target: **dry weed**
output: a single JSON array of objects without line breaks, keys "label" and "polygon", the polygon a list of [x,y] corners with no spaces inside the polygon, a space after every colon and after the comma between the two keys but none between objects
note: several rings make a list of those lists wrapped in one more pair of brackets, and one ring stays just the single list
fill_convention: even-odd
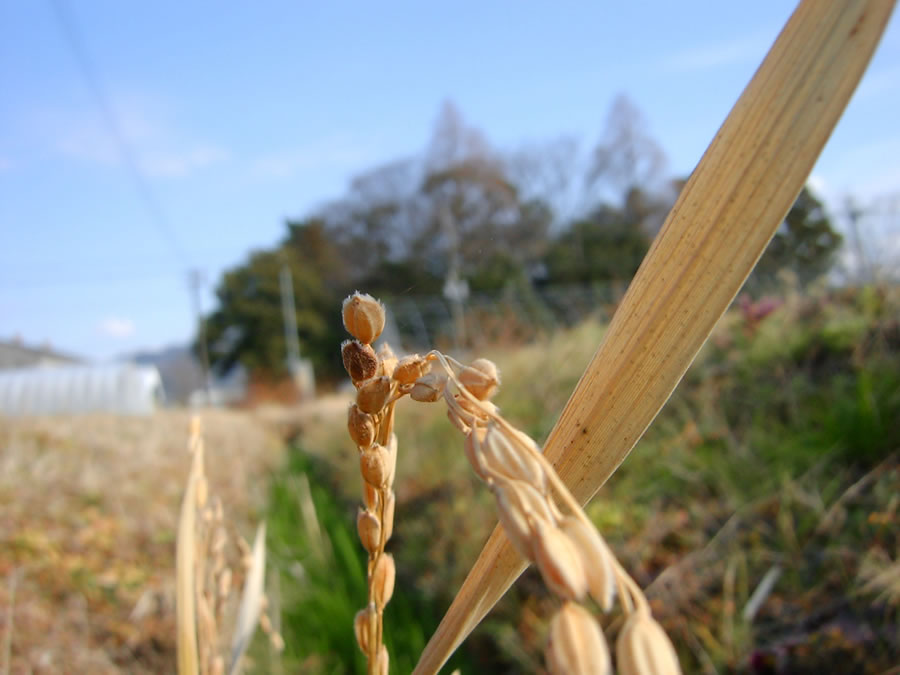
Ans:
[{"label": "dry weed", "polygon": [[[260,624],[277,649],[284,645],[280,635],[272,630],[270,621],[265,613],[266,601],[264,592],[265,554],[265,522],[258,525],[252,549],[226,522],[222,500],[210,495],[204,467],[204,445],[200,418],[195,416],[191,421],[189,448],[193,459],[182,504],[177,536],[176,579],[177,658],[179,675],[224,675],[227,661],[230,675],[238,673],[251,638]],[[236,591],[242,587],[239,605]],[[226,640],[231,631],[230,649]],[[237,577],[241,584],[232,583]]]},{"label": "dry weed", "polygon": [[[10,607],[8,575],[18,569],[13,612],[14,627],[9,656],[10,672],[157,673],[171,671],[175,660],[174,568],[177,515],[190,459],[184,449],[190,414],[183,411],[162,411],[149,418],[96,415],[0,419],[0,579],[0,607]],[[211,411],[204,413],[206,442],[215,449],[216,460],[204,468],[236,527],[246,531],[251,511],[264,504],[266,474],[279,463],[284,448],[277,438],[243,412]]]}]

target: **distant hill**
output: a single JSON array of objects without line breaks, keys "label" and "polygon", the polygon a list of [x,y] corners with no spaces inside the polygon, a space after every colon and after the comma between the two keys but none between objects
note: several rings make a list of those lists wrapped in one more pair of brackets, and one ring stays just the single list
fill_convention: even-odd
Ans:
[{"label": "distant hill", "polygon": [[0,370],[26,367],[59,365],[83,362],[81,358],[57,351],[48,344],[37,346],[25,345],[19,337],[11,340],[0,340]]}]

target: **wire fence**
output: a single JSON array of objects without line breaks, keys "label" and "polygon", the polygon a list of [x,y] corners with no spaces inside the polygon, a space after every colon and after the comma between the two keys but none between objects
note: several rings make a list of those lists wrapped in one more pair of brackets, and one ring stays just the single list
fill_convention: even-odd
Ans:
[{"label": "wire fence", "polygon": [[608,321],[624,294],[628,283],[615,283],[548,287],[511,286],[494,293],[474,293],[454,308],[454,302],[440,295],[404,295],[384,298],[389,315],[384,337],[389,343],[399,345],[406,351],[421,351],[432,347],[451,348],[457,351],[477,347],[488,342],[523,342],[590,318]]}]

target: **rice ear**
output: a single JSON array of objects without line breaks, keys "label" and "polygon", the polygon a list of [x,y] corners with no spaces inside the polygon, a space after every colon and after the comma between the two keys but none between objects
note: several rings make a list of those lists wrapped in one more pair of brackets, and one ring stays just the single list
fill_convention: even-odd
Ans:
[{"label": "rice ear", "polygon": [[252,561],[244,586],[231,648],[231,663],[229,671],[230,675],[234,675],[239,672],[242,658],[257,627],[261,610],[264,591],[265,565],[266,553],[265,545],[266,526],[264,520],[257,528],[252,549]]},{"label": "rice ear", "polygon": [[[586,503],[617,468],[662,407],[755,264],[805,182],[821,150],[861,78],[891,14],[893,0],[860,0],[836,4],[805,0],[799,5],[707,150],[678,199],[631,284],[597,352],[564,409],[545,446],[545,455],[579,503]],[[414,675],[435,674],[526,567],[500,529],[496,527],[416,666]]]}]

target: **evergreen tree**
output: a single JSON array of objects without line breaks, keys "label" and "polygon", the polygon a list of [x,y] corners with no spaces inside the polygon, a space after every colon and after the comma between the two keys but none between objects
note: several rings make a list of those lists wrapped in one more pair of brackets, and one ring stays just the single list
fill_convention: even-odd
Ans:
[{"label": "evergreen tree", "polygon": [[810,283],[828,272],[843,241],[842,235],[835,230],[822,203],[808,188],[804,187],[758,263],[746,286],[752,291],[763,291],[773,286],[777,281],[777,273],[783,269],[790,269],[795,273],[801,285]]}]

